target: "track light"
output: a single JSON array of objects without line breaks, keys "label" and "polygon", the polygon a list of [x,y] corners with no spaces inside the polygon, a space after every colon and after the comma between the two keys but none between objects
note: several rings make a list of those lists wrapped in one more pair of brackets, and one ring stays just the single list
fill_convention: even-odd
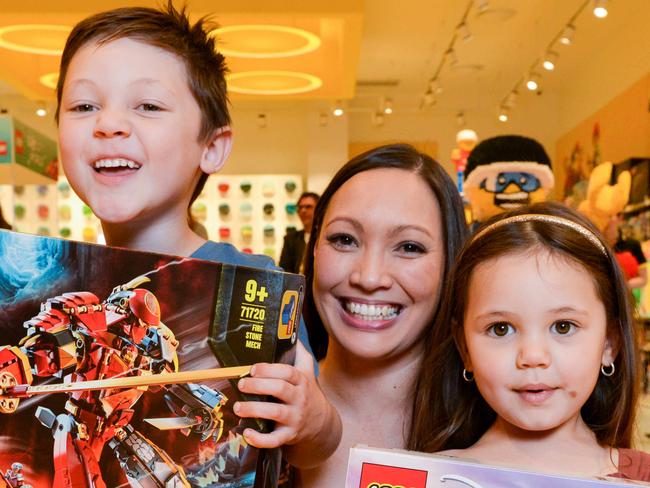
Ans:
[{"label": "track light", "polygon": [[328,123],[328,117],[327,113],[323,112],[320,112],[319,115],[318,122],[320,127],[326,127]]},{"label": "track light", "polygon": [[393,113],[392,102],[391,98],[386,98],[383,103],[383,113],[389,115]]},{"label": "track light", "polygon": [[489,8],[489,4],[488,0],[476,0],[476,6],[479,13],[483,13],[484,12]]},{"label": "track light", "polygon": [[438,79],[434,78],[430,80],[429,85],[429,91],[434,95],[438,95],[443,92],[443,89]]},{"label": "track light", "polygon": [[501,107],[500,112],[499,110],[498,120],[502,122],[507,122],[509,118],[508,113],[508,109],[505,107]]},{"label": "track light", "polygon": [[545,56],[542,65],[545,69],[549,71],[553,71],[557,62],[558,56],[557,52],[552,51],[548,51]]},{"label": "track light", "polygon": [[429,90],[424,94],[423,101],[424,105],[429,106],[429,107],[435,105],[436,101],[434,93],[430,90]]},{"label": "track light", "polygon": [[265,114],[263,113],[259,113],[257,116],[257,124],[258,128],[262,129],[267,127],[267,118]]},{"label": "track light", "polygon": [[463,111],[459,111],[456,116],[456,122],[459,127],[461,127],[465,126],[466,123],[464,113]]},{"label": "track light", "polygon": [[458,59],[455,51],[452,46],[446,51],[445,55],[451,67],[458,63]]},{"label": "track light", "polygon": [[469,42],[473,37],[473,36],[466,22],[464,21],[458,26],[457,31],[457,33],[460,38],[465,42]]},{"label": "track light", "polygon": [[508,95],[505,100],[504,105],[507,107],[511,108],[515,106],[518,95],[518,93],[516,90],[512,90]]},{"label": "track light", "polygon": [[594,5],[593,14],[598,18],[603,18],[607,17],[608,13],[607,6],[607,0],[596,0],[594,1]]},{"label": "track light", "polygon": [[535,91],[539,88],[540,82],[540,76],[536,73],[531,73],[526,83],[526,87],[531,91]]},{"label": "track light", "polygon": [[339,117],[343,115],[344,114],[344,110],[342,106],[340,101],[338,101],[335,106],[332,112],[332,113],[335,117]]},{"label": "track light", "polygon": [[373,112],[371,115],[371,124],[378,127],[383,125],[384,123],[384,113],[380,112]]},{"label": "track light", "polygon": [[573,43],[575,35],[575,28],[572,24],[568,24],[564,29],[560,37],[559,38],[559,42],[564,45],[570,45]]}]

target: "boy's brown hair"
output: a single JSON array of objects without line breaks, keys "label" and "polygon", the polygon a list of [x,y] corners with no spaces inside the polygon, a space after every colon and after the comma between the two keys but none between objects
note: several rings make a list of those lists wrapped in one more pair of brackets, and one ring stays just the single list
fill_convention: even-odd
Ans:
[{"label": "boy's brown hair", "polygon": [[[101,45],[122,38],[130,38],[164,50],[177,56],[185,66],[190,90],[196,101],[202,114],[201,127],[198,137],[199,142],[206,142],[214,135],[215,131],[230,124],[225,76],[227,69],[223,55],[217,52],[214,38],[208,34],[217,25],[211,24],[205,16],[192,25],[184,8],[180,10],[175,9],[171,0],[166,7],[159,9],[140,7],[120,8],[98,13],[79,22],[73,29],[68,37],[61,59],[57,89],[57,107],[55,119],[58,123],[63,88],[70,63],[76,53],[87,44],[93,42]],[[203,173],[192,196],[192,203],[203,189],[208,175]]]}]

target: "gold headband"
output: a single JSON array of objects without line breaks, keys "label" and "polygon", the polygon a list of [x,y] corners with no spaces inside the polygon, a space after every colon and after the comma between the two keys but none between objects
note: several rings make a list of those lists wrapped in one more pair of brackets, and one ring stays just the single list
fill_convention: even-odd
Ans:
[{"label": "gold headband", "polygon": [[605,247],[602,242],[595,234],[585,227],[571,220],[562,217],[544,214],[523,214],[506,218],[498,221],[486,227],[472,237],[472,241],[476,240],[495,229],[504,225],[511,223],[537,221],[561,225],[573,229],[591,242],[607,257],[608,255]]}]

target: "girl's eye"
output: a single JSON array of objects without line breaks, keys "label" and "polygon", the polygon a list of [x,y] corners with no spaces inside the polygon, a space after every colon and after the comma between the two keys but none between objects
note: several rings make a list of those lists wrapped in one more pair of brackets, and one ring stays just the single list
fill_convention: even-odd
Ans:
[{"label": "girl's eye", "polygon": [[332,234],[334,235],[327,236],[326,240],[330,243],[336,248],[342,248],[340,249],[351,247],[356,245],[356,240],[351,236],[347,234]]},{"label": "girl's eye", "polygon": [[147,111],[159,111],[163,110],[158,106],[152,103],[143,103],[139,106],[142,110]]},{"label": "girl's eye", "polygon": [[421,254],[426,251],[425,247],[418,243],[412,242],[401,243],[398,247],[398,251],[399,250],[407,254]]},{"label": "girl's eye", "polygon": [[514,328],[509,324],[505,322],[500,322],[491,325],[488,329],[488,333],[493,336],[499,337],[503,337],[508,335],[514,332]]},{"label": "girl's eye", "polygon": [[575,324],[569,321],[562,320],[556,322],[552,324],[552,330],[561,335],[568,335],[575,331]]}]

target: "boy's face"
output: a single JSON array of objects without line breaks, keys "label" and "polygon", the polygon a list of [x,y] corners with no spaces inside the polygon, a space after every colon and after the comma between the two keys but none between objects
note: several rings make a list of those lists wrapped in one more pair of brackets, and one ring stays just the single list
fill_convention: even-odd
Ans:
[{"label": "boy's face", "polygon": [[59,123],[59,143],[64,170],[73,188],[102,221],[114,224],[130,222],[147,224],[155,219],[164,219],[172,212],[187,212],[188,203],[206,159],[210,157],[210,145],[197,142],[201,120],[201,112],[189,88],[185,67],[177,57],[159,48],[128,38],[123,38],[100,45],[92,43],[81,48],[74,56],[69,66],[62,94]]}]

